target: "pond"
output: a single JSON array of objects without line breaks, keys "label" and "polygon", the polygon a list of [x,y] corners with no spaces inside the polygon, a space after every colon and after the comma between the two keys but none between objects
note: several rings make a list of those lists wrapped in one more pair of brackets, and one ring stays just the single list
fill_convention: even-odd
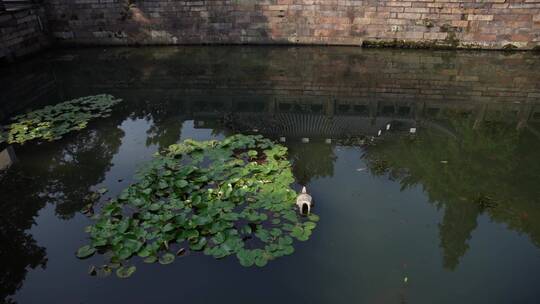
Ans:
[{"label": "pond", "polygon": [[[346,47],[289,47],[193,46],[189,47],[103,48],[54,50],[0,69],[0,120],[6,122],[15,115],[84,96],[107,94],[123,99],[108,116],[92,120],[85,129],[68,133],[57,141],[14,144],[2,153],[1,165],[8,168],[0,178],[0,301],[22,303],[219,303],[499,303],[537,303],[540,298],[540,78],[540,55],[531,53],[473,52],[365,49]],[[156,153],[185,140],[221,140],[233,134],[259,134],[287,147],[297,192],[305,185],[315,202],[313,211],[321,218],[308,241],[295,243],[294,253],[272,261],[263,267],[242,267],[234,257],[216,259],[192,250],[168,265],[148,264],[136,259],[137,272],[129,278],[89,276],[88,268],[103,261],[99,254],[83,260],[77,258],[76,250],[89,242],[85,227],[95,222],[84,214],[88,196],[102,188],[108,189],[98,204],[102,205],[138,180],[134,176]]]}]

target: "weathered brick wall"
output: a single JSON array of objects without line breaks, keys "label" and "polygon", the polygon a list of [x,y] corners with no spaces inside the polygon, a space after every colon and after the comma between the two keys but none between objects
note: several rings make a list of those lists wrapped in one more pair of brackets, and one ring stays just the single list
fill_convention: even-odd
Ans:
[{"label": "weathered brick wall", "polygon": [[47,23],[45,15],[45,11],[43,7],[34,7],[36,8],[12,12],[0,12],[0,61],[7,60],[26,55],[40,50],[52,44],[47,31]]},{"label": "weathered brick wall", "polygon": [[53,33],[58,39],[68,43],[84,44],[178,44],[201,43],[256,43],[374,45],[395,45],[405,47],[431,47],[436,46],[470,48],[510,48],[531,49],[540,47],[540,0],[183,0],[48,0],[48,11]]}]

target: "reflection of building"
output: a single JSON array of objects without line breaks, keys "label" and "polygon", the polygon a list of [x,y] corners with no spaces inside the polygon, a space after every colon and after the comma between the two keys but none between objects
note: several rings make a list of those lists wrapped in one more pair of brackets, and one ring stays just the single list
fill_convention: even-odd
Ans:
[{"label": "reflection of building", "polygon": [[212,102],[203,101],[196,97],[184,102],[183,108],[189,112],[185,114],[198,121],[195,125],[199,127],[208,127],[208,123],[203,121],[223,118],[224,113],[231,113],[226,123],[241,130],[254,130],[271,137],[283,136],[297,138],[301,137],[326,138],[344,138],[353,136],[372,135],[377,135],[379,130],[384,130],[388,122],[406,129],[413,127],[434,128],[454,136],[451,129],[444,125],[437,123],[438,119],[448,112],[458,113],[460,117],[473,117],[477,126],[485,121],[497,121],[514,122],[517,128],[526,127],[529,121],[535,122],[540,121],[540,105],[532,104],[502,104],[496,103],[472,104],[462,103],[402,102],[364,101],[360,98],[356,99],[335,99],[324,97],[287,98],[249,97],[237,97],[221,98]]}]

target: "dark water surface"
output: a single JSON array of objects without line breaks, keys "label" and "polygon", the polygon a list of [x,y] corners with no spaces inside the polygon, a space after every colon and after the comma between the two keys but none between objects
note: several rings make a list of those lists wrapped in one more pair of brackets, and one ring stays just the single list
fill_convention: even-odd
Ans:
[{"label": "dark water surface", "polygon": [[[528,53],[406,51],[347,48],[223,47],[149,48],[119,48],[53,51],[28,61],[0,69],[0,119],[5,120],[14,114],[82,96],[106,93],[125,99],[110,117],[91,123],[89,127],[55,142],[12,147],[17,160],[0,179],[0,301],[24,303],[488,303],[540,303],[540,56]],[[88,241],[83,228],[93,222],[81,213],[84,197],[92,191],[106,186],[109,190],[102,203],[133,182],[136,170],[162,148],[188,138],[198,139],[221,138],[236,133],[258,133],[277,140],[284,136],[298,184],[306,184],[316,201],[315,211],[322,218],[309,241],[297,244],[295,254],[272,261],[264,268],[243,268],[233,256],[219,261],[195,252],[168,265],[138,263],[136,274],[128,279],[89,277],[87,267],[103,260],[99,255],[83,261],[76,258],[74,252]],[[367,141],[359,142],[358,136],[367,136]],[[417,135],[408,135],[412,127]]]}]

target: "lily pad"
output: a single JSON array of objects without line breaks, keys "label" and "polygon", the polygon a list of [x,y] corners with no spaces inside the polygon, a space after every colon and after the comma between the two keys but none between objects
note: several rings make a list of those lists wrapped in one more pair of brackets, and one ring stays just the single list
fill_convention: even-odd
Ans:
[{"label": "lily pad", "polygon": [[52,141],[61,139],[63,135],[74,131],[83,129],[87,127],[89,121],[101,117],[107,117],[112,107],[121,101],[121,99],[117,99],[110,95],[103,94],[92,96],[84,97],[60,103],[53,106],[47,106],[38,110],[14,117],[12,123],[6,126],[0,128],[0,143],[5,142],[12,144],[16,143],[21,144],[31,140],[39,140]]},{"label": "lily pad", "polygon": [[317,216],[312,213],[308,218],[300,216],[295,210],[296,193],[291,187],[294,180],[286,148],[260,136],[235,135],[220,141],[197,141],[189,140],[173,145],[150,161],[138,175],[139,181],[122,191],[119,197],[110,201],[96,215],[94,224],[85,230],[89,233],[92,241],[87,251],[99,247],[100,252],[104,251],[109,265],[121,263],[138,256],[148,263],[171,264],[177,256],[184,256],[186,248],[219,259],[235,255],[241,265],[262,267],[272,260],[294,253],[294,240],[307,241],[316,226]]},{"label": "lily pad", "polygon": [[82,259],[87,258],[93,255],[96,251],[97,250],[89,245],[86,245],[78,249],[77,253],[77,257]]},{"label": "lily pad", "polygon": [[116,273],[119,278],[127,278],[131,276],[136,270],[136,268],[135,266],[131,266],[127,267],[126,266],[122,266],[116,270]]},{"label": "lily pad", "polygon": [[240,250],[236,255],[241,265],[245,267],[249,267],[253,265],[255,262],[255,257],[253,253],[251,251],[247,250]]},{"label": "lily pad", "polygon": [[149,256],[147,257],[143,260],[144,262],[149,264],[157,262],[158,258],[154,256]]},{"label": "lily pad", "polygon": [[171,264],[175,260],[175,256],[173,254],[169,253],[164,253],[159,259],[159,263],[163,265]]}]

